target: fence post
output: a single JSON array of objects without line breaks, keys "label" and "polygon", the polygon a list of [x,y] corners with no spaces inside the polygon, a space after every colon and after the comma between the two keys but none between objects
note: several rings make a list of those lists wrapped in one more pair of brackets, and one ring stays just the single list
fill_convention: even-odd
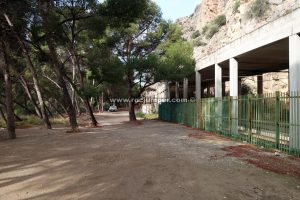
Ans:
[{"label": "fence post", "polygon": [[231,111],[232,107],[232,98],[230,95],[229,100],[228,106],[229,106],[228,113],[229,117],[228,115],[229,127],[229,134],[232,135],[232,109]]},{"label": "fence post", "polygon": [[248,126],[249,141],[251,144],[252,140],[252,97],[250,93],[248,96],[248,103],[247,110]]},{"label": "fence post", "polygon": [[197,108],[196,115],[197,113],[196,120],[196,126],[197,128],[201,128],[200,125],[200,119],[201,113],[200,100],[196,100]]},{"label": "fence post", "polygon": [[200,102],[200,103],[199,107],[200,105],[199,116],[199,128],[202,130],[204,130],[203,121],[204,120],[203,115],[203,99],[202,99],[198,101]]},{"label": "fence post", "polygon": [[276,131],[276,148],[279,148],[280,140],[280,92],[277,91],[276,93],[275,108],[275,121],[276,125],[275,123],[276,129],[275,129]]},{"label": "fence post", "polygon": [[193,127],[196,128],[197,128],[197,102],[195,102],[197,101],[193,102],[193,108],[194,112],[193,119]]}]

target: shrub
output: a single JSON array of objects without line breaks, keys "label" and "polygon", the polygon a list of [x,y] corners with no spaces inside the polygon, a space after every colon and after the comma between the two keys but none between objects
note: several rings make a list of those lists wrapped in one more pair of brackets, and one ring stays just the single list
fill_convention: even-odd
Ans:
[{"label": "shrub", "polygon": [[250,5],[250,6],[246,14],[248,18],[259,18],[263,16],[269,7],[268,1],[266,0],[254,0]]},{"label": "shrub", "polygon": [[206,38],[208,39],[213,37],[213,35],[219,31],[219,26],[215,24],[210,24],[212,25],[208,26],[208,29],[205,34]]},{"label": "shrub", "polygon": [[235,13],[239,12],[240,2],[240,0],[235,0],[235,1],[234,5],[233,10],[234,15]]},{"label": "shrub", "polygon": [[191,38],[192,36],[192,39],[198,38],[201,34],[199,30],[197,30],[192,34]]},{"label": "shrub", "polygon": [[208,24],[204,26],[202,30],[202,33],[204,36],[207,31],[208,29]]},{"label": "shrub", "polygon": [[148,120],[158,119],[158,114],[156,113],[152,113],[154,114],[146,114],[144,118]]},{"label": "shrub", "polygon": [[205,26],[204,26],[202,30],[202,34],[208,39],[212,37],[213,35],[219,31],[220,27],[226,24],[226,16],[224,15],[220,15],[218,16],[212,21]]},{"label": "shrub", "polygon": [[157,113],[149,114],[145,114],[141,112],[137,112],[139,113],[136,113],[136,116],[139,118],[147,119],[148,120],[157,119],[158,118],[158,114]]},{"label": "shrub", "polygon": [[220,15],[218,16],[213,20],[213,24],[214,24],[220,27],[226,24],[226,16],[224,15]]},{"label": "shrub", "polygon": [[136,117],[140,118],[144,118],[145,116],[146,115],[142,112],[137,112],[136,115]]},{"label": "shrub", "polygon": [[195,39],[193,42],[193,46],[195,47],[204,46],[208,43],[203,42],[201,39],[202,38],[197,38],[199,39]]}]

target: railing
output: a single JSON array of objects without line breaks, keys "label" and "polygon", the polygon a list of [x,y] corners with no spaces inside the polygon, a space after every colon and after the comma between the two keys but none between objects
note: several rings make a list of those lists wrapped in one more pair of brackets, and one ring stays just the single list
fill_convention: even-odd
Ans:
[{"label": "railing", "polygon": [[277,93],[272,94],[256,95],[251,95],[236,97],[212,98],[202,99],[194,102],[180,103],[162,103],[159,108],[159,118],[166,121],[179,123],[204,130],[217,133],[268,148],[275,148],[289,153],[295,155],[300,156],[300,97],[298,93]]}]

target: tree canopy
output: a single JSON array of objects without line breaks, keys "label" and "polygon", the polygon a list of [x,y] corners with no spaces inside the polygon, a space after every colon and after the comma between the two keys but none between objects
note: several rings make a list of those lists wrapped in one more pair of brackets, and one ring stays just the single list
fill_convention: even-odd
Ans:
[{"label": "tree canopy", "polygon": [[[170,22],[163,20],[160,9],[152,0],[106,0],[102,1],[94,0],[3,0],[0,4],[0,37],[1,41],[0,66],[0,89],[0,115],[6,122],[9,137],[14,138],[15,119],[23,120],[19,115],[35,115],[41,118],[47,128],[51,128],[50,118],[57,114],[63,117],[67,116],[73,132],[78,131],[77,116],[85,111],[89,114],[92,126],[97,126],[98,123],[94,115],[94,106],[98,105],[104,93],[108,96],[127,93],[127,98],[137,98],[150,86],[160,81],[178,81],[192,74],[195,62],[192,58],[192,46],[183,39],[180,27]],[[134,104],[130,104],[130,119],[135,121]]]},{"label": "tree canopy", "polygon": [[[134,23],[130,23],[128,27],[116,27],[112,32],[117,41],[113,50],[113,54],[118,57],[123,66],[124,78],[127,83],[128,97],[130,99],[139,98],[144,91],[150,86],[160,81],[178,81],[191,75],[194,70],[195,62],[192,56],[193,49],[190,43],[189,43],[182,38],[182,33],[179,26],[170,22],[163,20],[160,9],[154,2],[148,0],[146,8],[140,18]],[[132,100],[130,104],[130,120],[136,120],[134,109],[134,101]]]}]

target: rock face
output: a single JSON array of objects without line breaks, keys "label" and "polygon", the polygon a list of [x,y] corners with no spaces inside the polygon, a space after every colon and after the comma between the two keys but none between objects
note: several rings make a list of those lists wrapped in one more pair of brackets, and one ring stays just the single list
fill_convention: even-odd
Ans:
[{"label": "rock face", "polygon": [[192,32],[196,30],[200,30],[202,28],[208,23],[214,19],[221,11],[220,9],[221,7],[219,2],[224,0],[203,0],[202,3],[197,6],[194,12],[191,16],[178,19],[178,23],[183,27],[184,33],[187,38],[192,35]]},{"label": "rock face", "polygon": [[[287,14],[300,7],[300,0],[204,0],[196,7],[195,11],[191,16],[182,18],[177,20],[177,23],[182,26],[184,37],[194,43],[194,55],[195,59],[199,59],[203,58],[229,43],[237,39],[278,18]],[[212,37],[208,38],[203,35],[203,28],[210,22],[220,15],[226,15],[226,25],[218,27],[220,28]],[[262,4],[266,8],[259,17],[250,17],[249,14],[255,1]],[[259,4],[255,10],[262,8],[263,7]],[[201,35],[195,37],[196,30]],[[267,78],[272,80],[275,78],[271,77]]]},{"label": "rock face", "polygon": [[190,17],[192,18],[187,18],[187,20],[193,19],[191,20],[193,27],[197,28],[195,29],[200,29],[215,18],[221,11],[222,7],[224,4],[224,0],[203,0],[202,4],[196,7],[195,13]]},{"label": "rock face", "polygon": [[[258,18],[251,18],[247,16],[251,6],[255,0],[204,0],[197,6],[194,12],[191,16],[178,19],[177,23],[182,26],[185,39],[191,40],[192,35],[196,31],[202,32],[203,27],[220,15],[226,15],[226,25],[221,27],[217,33],[211,38],[202,38],[207,45],[195,47],[195,57],[203,57],[211,53],[221,47],[246,34],[251,32],[260,27],[278,18],[287,14],[300,7],[300,0],[257,0],[260,1],[265,1],[267,5],[266,11]],[[240,5],[236,6],[238,1]],[[236,12],[233,10],[237,7]]]}]

